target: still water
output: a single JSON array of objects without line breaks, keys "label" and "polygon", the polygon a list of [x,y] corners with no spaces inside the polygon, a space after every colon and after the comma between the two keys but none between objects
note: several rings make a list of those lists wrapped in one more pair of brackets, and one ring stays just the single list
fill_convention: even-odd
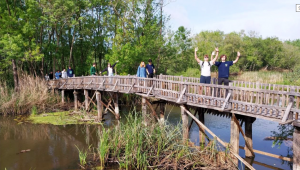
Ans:
[{"label": "still water", "polygon": [[[27,170],[31,169],[40,170],[54,170],[79,169],[78,162],[79,164],[78,151],[76,146],[81,149],[86,148],[90,145],[96,146],[97,142],[97,133],[100,127],[93,125],[71,125],[61,126],[45,125],[17,124],[12,117],[6,117],[0,116],[0,170]],[[260,119],[257,119],[253,124],[253,145],[254,149],[263,151],[279,155],[286,156],[291,153],[292,142],[284,142],[279,148],[278,146],[272,147],[272,141],[265,141],[264,138],[272,135],[271,131],[278,131],[278,123]],[[230,118],[214,116],[215,115],[205,114],[205,125],[224,141],[230,142]],[[253,166],[257,169],[291,169],[288,163],[278,159],[256,154]],[[174,124],[180,123],[180,107],[167,106],[165,117],[169,123]],[[197,127],[194,123],[190,132],[190,139],[197,144],[199,143],[199,132]],[[107,128],[114,126],[115,122],[111,114],[105,115],[106,121],[103,125]],[[128,109],[123,109],[121,116],[124,118],[128,113]],[[240,135],[240,146],[244,146],[244,139]],[[244,150],[240,149],[240,155],[244,158]],[[24,153],[20,153],[20,151],[30,149],[30,151]],[[245,169],[243,166],[241,169]]]}]

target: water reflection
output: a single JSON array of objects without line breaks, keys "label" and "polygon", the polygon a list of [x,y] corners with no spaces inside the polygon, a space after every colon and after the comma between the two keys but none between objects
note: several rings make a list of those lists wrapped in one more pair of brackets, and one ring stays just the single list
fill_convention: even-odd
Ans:
[{"label": "water reflection", "polygon": [[[78,157],[78,151],[75,145],[81,149],[87,149],[89,145],[97,147],[98,141],[97,135],[101,132],[103,126],[97,125],[74,125],[60,126],[44,125],[18,124],[11,118],[4,117],[0,116],[0,169],[6,168],[10,170],[19,169],[54,169],[58,170],[63,169],[78,169],[79,158]],[[257,118],[253,125],[253,145],[255,149],[279,155],[287,155],[292,154],[291,147],[287,146],[283,143],[280,148],[276,147],[272,147],[273,141],[265,141],[264,138],[268,136],[272,136],[272,131],[278,131],[278,123],[268,121]],[[222,140],[226,142],[230,142],[230,118],[205,114],[205,125]],[[262,155],[256,154],[254,160],[247,160],[253,163],[254,168],[259,169],[291,169],[291,163]],[[172,124],[176,124],[181,122],[180,107],[166,106],[165,119]],[[197,146],[199,143],[199,132],[197,124],[192,124],[190,132],[190,138]],[[104,129],[118,125],[118,121],[114,121],[114,115],[108,113],[105,116]],[[125,122],[128,112],[124,106],[121,115],[121,121]],[[240,135],[240,146],[244,146],[244,139]],[[31,149],[31,152],[18,153],[25,149]],[[244,158],[245,151],[240,149],[240,155]],[[208,134],[210,138],[212,137]]]}]

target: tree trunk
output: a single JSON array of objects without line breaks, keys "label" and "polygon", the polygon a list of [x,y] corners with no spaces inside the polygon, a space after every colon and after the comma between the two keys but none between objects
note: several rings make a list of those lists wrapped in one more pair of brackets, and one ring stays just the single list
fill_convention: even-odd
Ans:
[{"label": "tree trunk", "polygon": [[19,82],[17,69],[16,62],[13,58],[12,62],[13,70],[14,79],[14,83],[15,87],[14,88],[15,92],[18,92],[19,90]]}]

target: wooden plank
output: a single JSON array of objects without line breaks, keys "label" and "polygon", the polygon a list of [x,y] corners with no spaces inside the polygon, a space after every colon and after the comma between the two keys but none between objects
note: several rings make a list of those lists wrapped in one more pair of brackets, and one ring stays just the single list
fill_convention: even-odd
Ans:
[{"label": "wooden plank", "polygon": [[[254,149],[253,148],[253,152],[256,153],[267,156],[271,157],[276,158],[287,161],[292,162],[292,158],[286,157],[285,157],[278,155],[262,151]],[[238,147],[241,149],[245,149],[245,147],[241,146]]]},{"label": "wooden plank", "polygon": [[128,93],[130,93],[131,89],[134,87],[135,83],[133,83],[127,92]]},{"label": "wooden plank", "polygon": [[223,104],[222,109],[223,111],[225,108],[225,107],[229,100],[231,96],[231,92],[230,94],[229,92]]},{"label": "wooden plank", "polygon": [[289,104],[286,109],[284,115],[282,119],[282,123],[286,122],[290,113],[293,103],[292,102],[290,103]]},{"label": "wooden plank", "polygon": [[180,102],[186,90],[186,87],[184,87],[184,88],[181,92],[180,96],[177,101],[177,103]]}]

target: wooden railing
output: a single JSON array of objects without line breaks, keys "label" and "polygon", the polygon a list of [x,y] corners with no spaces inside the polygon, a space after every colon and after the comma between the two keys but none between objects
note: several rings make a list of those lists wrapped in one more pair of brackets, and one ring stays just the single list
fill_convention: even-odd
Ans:
[{"label": "wooden railing", "polygon": [[[147,97],[153,96],[157,98],[180,104],[186,104],[191,106],[208,108],[220,111],[226,111],[248,116],[264,118],[285,123],[294,120],[298,120],[298,116],[300,112],[299,106],[300,94],[295,90],[299,90],[298,87],[290,86],[279,87],[277,91],[277,86],[273,86],[276,88],[258,88],[257,84],[245,83],[242,85],[238,82],[231,82],[229,86],[218,85],[214,84],[203,84],[195,82],[197,78],[190,78],[178,76],[169,77],[171,76],[160,75],[159,77],[151,79],[145,78],[141,78],[134,76],[115,76],[111,77],[105,76],[96,76],[78,77],[66,79],[53,80],[48,83],[51,88],[66,89],[70,89],[74,90],[79,89],[86,89],[104,91],[108,91],[124,93],[133,93]],[[259,85],[259,87],[268,87]]]},{"label": "wooden railing", "polygon": [[[300,86],[283,85],[277,84],[272,84],[255,82],[239,81],[235,80],[231,80],[233,86],[239,87],[252,88],[262,89],[266,90],[285,91],[290,91],[291,87],[295,88],[295,92],[300,92]],[[158,77],[156,78],[160,79],[176,81],[187,82],[198,83],[200,82],[200,78],[190,77],[177,76],[167,75],[163,75],[161,74],[156,76]],[[215,79],[213,77],[211,83],[213,84],[217,84],[217,80],[213,80]]]}]

